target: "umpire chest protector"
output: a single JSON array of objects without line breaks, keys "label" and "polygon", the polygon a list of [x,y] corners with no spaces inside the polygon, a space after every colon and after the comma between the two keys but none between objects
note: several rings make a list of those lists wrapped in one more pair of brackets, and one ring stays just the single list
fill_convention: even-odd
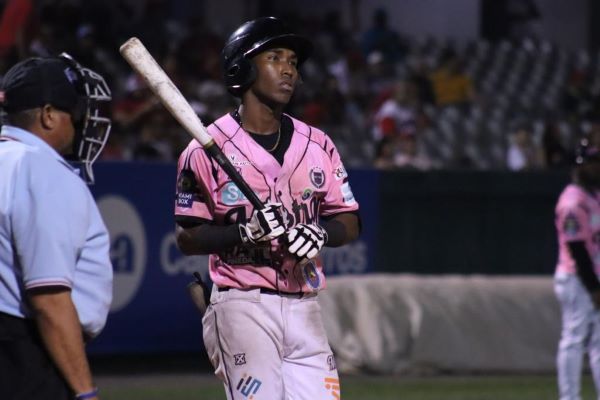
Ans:
[{"label": "umpire chest protector", "polygon": [[256,78],[256,68],[251,59],[257,54],[270,48],[279,47],[291,49],[296,53],[298,60],[298,67],[307,59],[312,51],[312,45],[309,40],[292,32],[281,20],[274,17],[262,17],[245,23],[238,28],[228,39],[222,52],[222,62],[225,85],[232,95],[239,97],[250,87]]}]

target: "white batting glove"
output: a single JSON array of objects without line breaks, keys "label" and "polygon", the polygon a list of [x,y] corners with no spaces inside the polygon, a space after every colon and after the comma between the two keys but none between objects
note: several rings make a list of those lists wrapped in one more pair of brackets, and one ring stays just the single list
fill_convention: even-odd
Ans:
[{"label": "white batting glove", "polygon": [[276,238],[285,233],[285,225],[281,210],[281,203],[266,203],[263,209],[254,211],[251,218],[244,224],[239,224],[240,236],[244,244],[260,242],[265,241],[269,241]]},{"label": "white batting glove", "polygon": [[312,259],[318,254],[321,249],[327,242],[328,236],[324,228],[316,224],[298,224],[287,233],[288,251],[292,254],[300,258]]}]

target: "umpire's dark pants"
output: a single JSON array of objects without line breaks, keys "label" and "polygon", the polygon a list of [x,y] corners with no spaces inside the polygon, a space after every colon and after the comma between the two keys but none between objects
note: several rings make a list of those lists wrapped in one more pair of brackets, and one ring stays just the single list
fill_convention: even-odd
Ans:
[{"label": "umpire's dark pants", "polygon": [[15,317],[0,312],[0,400],[29,400],[33,399],[46,400],[69,400],[73,398],[71,393],[66,383],[51,360],[43,344],[33,321]]}]

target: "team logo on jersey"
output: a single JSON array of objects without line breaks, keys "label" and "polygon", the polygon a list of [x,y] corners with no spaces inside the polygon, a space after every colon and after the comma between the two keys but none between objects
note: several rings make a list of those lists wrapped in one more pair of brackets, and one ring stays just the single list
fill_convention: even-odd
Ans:
[{"label": "team logo on jersey", "polygon": [[334,175],[336,180],[338,180],[338,181],[347,177],[348,175],[343,165],[339,165],[334,171]]},{"label": "team logo on jersey", "polygon": [[317,270],[313,262],[309,262],[304,265],[302,270],[304,279],[308,286],[309,286],[313,289],[318,289],[320,286],[321,280]]},{"label": "team logo on jersey", "polygon": [[571,213],[569,213],[566,217],[563,223],[563,230],[566,235],[570,236],[574,236],[579,233],[580,229],[580,225],[575,214]]},{"label": "team logo on jersey", "polygon": [[251,162],[248,160],[239,160],[237,155],[235,154],[229,154],[228,157],[232,165],[237,166],[242,166],[251,165]]},{"label": "team logo on jersey", "polygon": [[248,200],[245,196],[237,186],[234,182],[228,182],[223,188],[221,194],[221,199],[223,204],[228,205],[233,205]]},{"label": "team logo on jersey", "polygon": [[313,185],[318,189],[322,188],[324,186],[325,182],[325,174],[321,167],[312,167],[309,173],[310,180]]},{"label": "team logo on jersey", "polygon": [[243,396],[249,399],[253,399],[255,394],[257,393],[262,383],[261,381],[246,374],[245,373],[238,383],[236,390],[240,392]]},{"label": "team logo on jersey", "polygon": [[304,200],[307,200],[312,195],[313,191],[312,189],[308,188],[306,188],[303,192],[301,197],[303,201]]}]

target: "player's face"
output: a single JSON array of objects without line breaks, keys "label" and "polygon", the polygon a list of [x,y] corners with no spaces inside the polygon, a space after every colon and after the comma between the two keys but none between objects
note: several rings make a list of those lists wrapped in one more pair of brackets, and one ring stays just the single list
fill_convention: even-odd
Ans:
[{"label": "player's face", "polygon": [[257,69],[257,77],[252,89],[257,97],[268,103],[283,105],[288,104],[295,89],[298,78],[297,64],[298,60],[295,52],[289,49],[281,48],[273,48],[258,54],[254,59]]}]

